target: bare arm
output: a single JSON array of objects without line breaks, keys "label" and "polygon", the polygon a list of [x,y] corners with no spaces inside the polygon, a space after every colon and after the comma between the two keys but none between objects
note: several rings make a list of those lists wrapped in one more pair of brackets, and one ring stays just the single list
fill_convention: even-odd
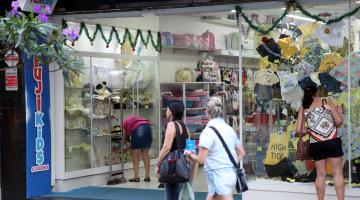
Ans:
[{"label": "bare arm", "polygon": [[199,147],[199,155],[191,154],[189,155],[191,159],[195,160],[197,162],[201,165],[203,165],[205,162],[207,156],[209,152],[209,150],[205,148],[201,147]]},{"label": "bare arm", "polygon": [[304,109],[301,107],[298,113],[297,119],[296,132],[299,136],[301,138],[303,133],[307,132],[306,131],[304,125]]},{"label": "bare arm", "polygon": [[238,162],[240,162],[243,158],[245,155],[246,154],[244,149],[242,145],[243,144],[238,144],[236,147],[236,151],[238,159]]},{"label": "bare arm", "polygon": [[169,122],[166,129],[165,134],[164,144],[163,145],[160,151],[159,155],[158,162],[161,162],[168,153],[170,152],[171,148],[173,142],[175,137],[176,131],[175,127],[174,122]]},{"label": "bare arm", "polygon": [[338,127],[342,125],[343,123],[343,117],[340,111],[340,108],[336,107],[334,103],[330,100],[329,99],[329,103],[332,116],[334,119],[334,120],[336,127]]}]

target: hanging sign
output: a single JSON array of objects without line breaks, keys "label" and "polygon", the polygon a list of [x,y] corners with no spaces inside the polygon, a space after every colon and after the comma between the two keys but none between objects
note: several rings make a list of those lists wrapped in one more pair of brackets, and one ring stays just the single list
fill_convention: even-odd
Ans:
[{"label": "hanging sign", "polygon": [[15,50],[8,50],[10,51],[6,52],[5,57],[4,59],[7,66],[8,66],[5,70],[5,90],[8,91],[17,91],[18,89],[18,81],[17,68],[15,68],[19,62],[19,56]]},{"label": "hanging sign", "polygon": [[49,113],[50,107],[49,82],[49,75],[48,66],[41,64],[37,58],[29,58],[25,55],[25,62],[24,72],[25,76],[26,108],[26,152],[27,190],[27,198],[45,195],[51,193],[51,140],[50,117]]},{"label": "hanging sign", "polygon": [[57,2],[57,0],[18,0],[18,1],[20,5],[21,10],[31,12],[33,11],[33,7],[36,5],[40,5],[44,8],[46,7],[44,6],[49,6],[51,8],[51,12],[47,14],[51,14],[53,11]]},{"label": "hanging sign", "polygon": [[19,62],[19,56],[15,50],[9,50],[5,55],[5,62],[8,66],[9,67],[15,67]]},{"label": "hanging sign", "polygon": [[17,68],[6,68],[5,71],[5,87],[6,91],[17,91],[18,89],[18,83]]}]

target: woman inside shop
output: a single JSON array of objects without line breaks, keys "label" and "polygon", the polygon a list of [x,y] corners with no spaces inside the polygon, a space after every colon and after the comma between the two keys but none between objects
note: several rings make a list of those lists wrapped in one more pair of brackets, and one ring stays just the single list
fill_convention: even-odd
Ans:
[{"label": "woman inside shop", "polygon": [[220,98],[216,97],[211,97],[207,104],[207,114],[210,120],[200,136],[199,147],[199,155],[189,154],[190,159],[194,160],[200,164],[206,164],[203,166],[207,176],[208,186],[208,193],[207,200],[232,200],[233,196],[232,195],[236,185],[236,176],[235,169],[222,143],[214,131],[210,127],[215,127],[224,139],[232,155],[238,163],[245,156],[245,152],[239,139],[234,129],[227,124],[223,118],[223,106]]},{"label": "woman inside shop", "polygon": [[145,168],[145,177],[144,182],[151,182],[150,175],[150,165],[149,150],[151,146],[152,140],[152,131],[149,120],[138,116],[130,116],[124,120],[123,125],[123,129],[126,135],[131,137],[131,144],[132,158],[134,174],[133,178],[129,179],[129,182],[140,182],[139,173],[139,165],[140,155],[142,155],[143,160]]},{"label": "woman inside shop", "polygon": [[[312,85],[305,87],[302,107],[299,111],[298,116],[296,133],[297,132],[301,139],[303,133],[310,133],[310,155],[315,162],[315,165],[317,174],[315,183],[318,200],[324,200],[325,192],[326,170],[326,162],[330,163],[332,175],[334,179],[334,185],[339,200],[344,200],[344,181],[342,165],[342,159],[343,153],[341,140],[338,136],[337,131],[337,127],[341,126],[343,122],[343,118],[341,114],[340,108],[336,107],[330,99],[320,98],[318,92],[317,86]],[[307,124],[307,128],[305,128],[305,123]]]},{"label": "woman inside shop", "polygon": [[[176,126],[178,126],[180,133],[180,150],[184,150],[186,145],[186,141],[189,137],[189,133],[188,129],[182,119],[184,115],[184,106],[182,102],[172,102],[167,108],[166,113],[166,117],[169,122],[166,127],[164,140],[163,145],[159,154],[159,158],[157,160],[155,168],[155,172],[158,176],[161,162],[165,158],[168,153],[177,149],[178,149],[178,142],[176,136]],[[183,183],[165,183],[165,200],[177,200],[183,185]]]}]

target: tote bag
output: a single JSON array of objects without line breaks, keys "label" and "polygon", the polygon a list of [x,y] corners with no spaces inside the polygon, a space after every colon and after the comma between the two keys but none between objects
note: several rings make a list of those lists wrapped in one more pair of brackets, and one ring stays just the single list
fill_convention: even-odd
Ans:
[{"label": "tote bag", "polygon": [[[190,162],[186,160],[186,159],[183,153],[180,148],[181,147],[180,142],[180,131],[178,126],[175,122],[177,146],[179,148],[169,153],[161,163],[160,172],[159,182],[164,183],[175,183],[188,182],[190,179]],[[186,131],[186,128],[182,127],[184,128],[182,129]]]}]

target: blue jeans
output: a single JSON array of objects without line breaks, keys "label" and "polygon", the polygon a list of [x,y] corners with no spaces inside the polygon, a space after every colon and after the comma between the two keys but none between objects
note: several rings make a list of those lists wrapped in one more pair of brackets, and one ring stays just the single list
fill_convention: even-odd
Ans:
[{"label": "blue jeans", "polygon": [[176,183],[174,184],[166,183],[164,184],[165,188],[165,200],[178,200],[179,196],[179,195],[184,184],[185,183]]}]

